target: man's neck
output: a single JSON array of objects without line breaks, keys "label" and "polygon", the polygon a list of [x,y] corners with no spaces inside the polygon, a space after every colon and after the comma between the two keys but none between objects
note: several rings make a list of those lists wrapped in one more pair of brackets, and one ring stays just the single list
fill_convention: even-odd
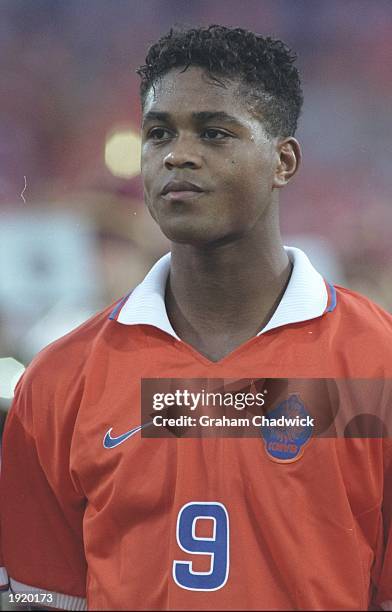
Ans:
[{"label": "man's neck", "polygon": [[279,304],[290,277],[292,266],[282,244],[279,232],[274,235],[266,231],[264,236],[255,233],[225,245],[218,245],[199,248],[191,245],[173,244],[170,275],[166,290],[166,307],[171,324],[179,337],[213,361],[217,361],[254,336],[267,324]]}]

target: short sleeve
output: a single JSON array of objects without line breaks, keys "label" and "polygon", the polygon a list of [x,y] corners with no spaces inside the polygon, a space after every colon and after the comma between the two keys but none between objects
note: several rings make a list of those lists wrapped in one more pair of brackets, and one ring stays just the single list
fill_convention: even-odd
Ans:
[{"label": "short sleeve", "polygon": [[[0,530],[0,593],[8,590],[9,586],[8,574],[7,573],[4,565],[2,553],[1,536],[1,528]],[[0,431],[0,474],[1,472],[1,429]],[[0,502],[1,500],[1,495],[0,497]],[[1,510],[1,505],[0,508]]]},{"label": "short sleeve", "polygon": [[64,394],[50,391],[50,385],[45,385],[36,377],[27,370],[17,387],[14,401],[8,416],[3,434],[0,485],[0,499],[1,559],[0,582],[9,579],[11,590],[17,593],[47,594],[42,606],[61,609],[86,610],[86,563],[83,545],[83,520],[85,504],[83,493],[79,491],[70,473],[69,460],[75,416],[69,412]]},{"label": "short sleeve", "polygon": [[1,531],[0,534],[0,593],[8,590],[9,586],[8,575],[5,568],[2,556],[1,549]]},{"label": "short sleeve", "polygon": [[392,610],[392,446],[389,446],[388,452],[386,456],[384,476],[384,489],[383,512],[384,540],[384,550],[383,561],[377,591],[377,602],[383,610]]}]

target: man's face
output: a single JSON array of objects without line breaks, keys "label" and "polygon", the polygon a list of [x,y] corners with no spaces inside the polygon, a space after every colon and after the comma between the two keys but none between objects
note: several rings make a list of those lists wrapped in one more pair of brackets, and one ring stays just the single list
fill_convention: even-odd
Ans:
[{"label": "man's face", "polygon": [[[238,94],[238,82],[226,81],[226,88],[210,79],[202,68],[191,67],[184,72],[177,68],[170,71],[148,93],[143,111],[142,146],[142,172],[146,204],[165,235],[170,241],[198,245],[204,245],[231,241],[243,236],[261,222],[263,214],[271,203],[276,169],[279,160],[275,140],[268,137],[260,121],[249,111],[243,98]],[[182,185],[183,181],[195,185]]]}]

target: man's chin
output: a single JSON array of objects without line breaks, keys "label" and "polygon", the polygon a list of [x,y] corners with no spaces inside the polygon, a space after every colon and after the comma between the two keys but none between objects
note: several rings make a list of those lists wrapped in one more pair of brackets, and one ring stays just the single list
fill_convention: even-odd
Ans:
[{"label": "man's chin", "polygon": [[210,227],[196,223],[192,223],[188,224],[183,222],[181,224],[173,223],[165,223],[160,225],[161,230],[168,240],[177,244],[187,244],[195,246],[206,247],[223,238],[216,232],[216,227]]},{"label": "man's chin", "polygon": [[238,241],[239,236],[231,232],[217,231],[216,223],[212,226],[203,225],[197,224],[187,225],[183,223],[180,227],[170,224],[160,225],[161,230],[168,240],[175,244],[180,244],[207,249],[212,249]]}]

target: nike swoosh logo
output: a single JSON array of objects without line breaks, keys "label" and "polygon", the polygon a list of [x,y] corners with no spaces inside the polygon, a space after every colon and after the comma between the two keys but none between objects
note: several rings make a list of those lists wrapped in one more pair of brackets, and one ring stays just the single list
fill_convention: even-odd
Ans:
[{"label": "nike swoosh logo", "polygon": [[104,438],[103,443],[104,448],[109,449],[113,448],[119,445],[137,433],[142,429],[153,424],[152,421],[139,426],[138,426],[119,436],[113,437],[111,435],[113,428],[109,429]]}]

